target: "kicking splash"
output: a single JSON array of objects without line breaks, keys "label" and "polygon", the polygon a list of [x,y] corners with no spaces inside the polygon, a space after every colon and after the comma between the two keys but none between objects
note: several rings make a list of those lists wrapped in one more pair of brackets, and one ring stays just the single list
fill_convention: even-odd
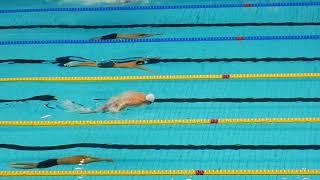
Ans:
[{"label": "kicking splash", "polygon": [[67,110],[71,112],[85,113],[95,113],[96,111],[89,107],[85,107],[82,105],[76,103],[70,100],[66,100],[62,102],[63,107]]}]

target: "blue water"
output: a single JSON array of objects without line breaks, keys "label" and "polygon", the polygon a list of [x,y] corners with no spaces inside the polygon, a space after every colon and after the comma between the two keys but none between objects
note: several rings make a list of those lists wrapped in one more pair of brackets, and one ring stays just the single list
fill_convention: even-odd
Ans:
[{"label": "blue water", "polygon": [[[128,109],[120,113],[82,114],[68,112],[60,108],[62,100],[70,99],[87,106],[95,107],[105,102],[92,100],[96,98],[107,99],[124,91],[131,90],[154,93],[157,98],[286,98],[303,97],[307,98],[320,97],[320,84],[318,79],[262,79],[252,80],[151,81],[66,83],[38,83],[32,82],[0,83],[0,99],[18,99],[47,94],[57,97],[58,101],[48,103],[56,109],[46,108],[47,102],[32,101],[28,102],[0,103],[0,120],[34,120],[43,121],[42,116],[51,115],[47,120],[94,120],[213,118],[320,117],[320,103],[195,103],[155,103],[149,106]],[[59,45],[26,45],[0,46],[0,60],[13,59],[31,59],[49,61],[42,64],[16,64],[0,63],[0,77],[76,76],[113,76],[136,75],[155,75],[140,70],[124,69],[75,68],[60,67],[49,62],[60,56],[79,56],[98,61],[114,58],[143,57],[180,58],[273,58],[320,57],[320,42],[316,40],[275,40],[265,41],[200,42],[184,43],[178,42],[162,43],[111,44]],[[171,145],[232,145],[237,144],[260,145],[319,145],[320,125],[313,123],[299,124],[194,125],[168,126],[57,127],[0,127],[0,143],[15,144],[30,146],[40,146],[79,143],[133,144],[146,145],[150,144]],[[51,158],[56,158],[81,154],[114,158],[115,164],[97,163],[83,166],[85,170],[106,169],[114,170],[147,169],[319,169],[320,154],[315,150],[122,150],[83,148],[66,150],[33,152],[0,149],[1,159],[0,170],[14,170],[7,166],[8,162],[26,161],[36,162]],[[275,7],[268,8],[197,9],[179,10],[134,11],[108,12],[65,12],[0,14],[0,26],[39,25],[114,25],[145,24],[197,23],[291,22],[320,22],[320,7]],[[245,27],[193,27],[173,28],[77,29],[38,28],[32,29],[0,29],[0,40],[88,39],[93,37],[110,33],[164,33],[160,38],[171,37],[184,37],[280,35],[310,35],[319,34],[320,26],[247,26]],[[242,62],[164,63],[145,65],[158,75],[191,74],[262,73],[320,73],[320,61],[298,62]],[[1,9],[56,7],[83,7],[83,4],[28,0],[0,2]],[[217,177],[203,176],[195,176],[191,179],[253,179],[317,179],[317,176],[221,176]],[[217,1],[213,2],[206,0],[170,1],[159,1],[151,0],[147,5],[176,4],[245,3],[241,1]],[[82,179],[167,179],[172,177],[85,177]],[[57,166],[48,170],[73,170],[76,166]],[[12,179],[58,179],[54,177],[17,177]],[[77,177],[59,177],[59,179],[77,179]],[[182,176],[173,180],[184,180],[188,177]],[[100,6],[109,4],[96,4],[91,6]],[[253,0],[248,2],[266,2]]]}]

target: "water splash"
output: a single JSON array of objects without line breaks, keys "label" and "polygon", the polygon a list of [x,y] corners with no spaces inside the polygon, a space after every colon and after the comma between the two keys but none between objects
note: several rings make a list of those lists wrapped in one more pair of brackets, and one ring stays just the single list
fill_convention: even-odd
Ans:
[{"label": "water splash", "polygon": [[75,103],[70,100],[66,100],[62,102],[63,107],[67,110],[71,112],[87,113],[93,112],[93,110],[91,108],[82,106],[83,105],[77,104]]}]

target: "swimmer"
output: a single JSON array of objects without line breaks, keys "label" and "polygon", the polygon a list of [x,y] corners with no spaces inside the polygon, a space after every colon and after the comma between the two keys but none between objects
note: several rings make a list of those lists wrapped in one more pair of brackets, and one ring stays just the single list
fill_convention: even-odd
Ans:
[{"label": "swimmer", "polygon": [[155,73],[154,72],[147,68],[142,66],[144,64],[149,60],[152,59],[160,59],[158,58],[140,58],[140,59],[122,62],[106,61],[98,62],[98,63],[91,61],[72,61],[64,64],[65,67],[89,67],[108,68],[135,68],[147,71],[153,73]]},{"label": "swimmer", "polygon": [[128,107],[144,105],[148,105],[154,102],[155,98],[156,97],[152,94],[146,94],[139,92],[131,91],[123,93],[117,96],[115,96],[110,99],[102,106],[95,109],[88,108],[81,105],[68,100],[63,103],[65,109],[69,110],[69,111],[82,113],[84,114],[88,113],[109,112],[107,111],[114,112],[118,112]]},{"label": "swimmer", "polygon": [[10,167],[14,168],[25,169],[43,168],[47,168],[59,165],[86,164],[96,162],[106,161],[107,162],[113,162],[113,160],[108,158],[100,158],[82,155],[77,155],[79,156],[63,157],[65,158],[55,159],[50,159],[37,163],[25,162],[27,163],[22,162],[18,163],[10,163]]},{"label": "swimmer", "polygon": [[93,38],[89,39],[92,40],[105,40],[122,39],[132,39],[145,38],[159,35],[163,35],[161,34],[146,34],[142,33],[130,34],[121,34],[114,33],[106,35]]}]

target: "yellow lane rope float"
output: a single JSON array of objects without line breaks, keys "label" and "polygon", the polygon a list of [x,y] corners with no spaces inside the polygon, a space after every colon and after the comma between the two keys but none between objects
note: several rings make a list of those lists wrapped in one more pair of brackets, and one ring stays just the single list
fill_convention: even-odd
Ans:
[{"label": "yellow lane rope float", "polygon": [[0,78],[0,82],[58,82],[67,82],[100,81],[123,81],[146,80],[194,80],[217,79],[259,79],[282,78],[320,78],[320,73],[278,73],[274,74],[228,74],[216,75],[212,74],[206,75],[170,75],[148,76],[116,76],[94,77],[18,77],[4,78]]},{"label": "yellow lane rope float", "polygon": [[170,119],[148,120],[95,120],[73,121],[0,121],[0,126],[100,126],[105,125],[103,126],[120,125],[184,125],[207,124],[251,124],[274,123],[320,123],[320,118],[314,117],[309,118],[247,118],[225,119]]},{"label": "yellow lane rope float", "polygon": [[0,177],[3,176],[157,176],[178,175],[320,175],[320,170],[316,169],[312,170],[299,170],[295,169],[279,170],[268,170],[263,170],[96,170],[88,171],[84,170],[66,171],[0,171]]}]

